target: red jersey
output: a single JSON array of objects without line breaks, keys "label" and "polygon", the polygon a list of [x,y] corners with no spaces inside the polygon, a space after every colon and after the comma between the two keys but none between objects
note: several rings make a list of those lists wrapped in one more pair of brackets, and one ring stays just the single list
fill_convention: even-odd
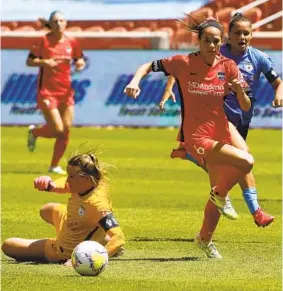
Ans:
[{"label": "red jersey", "polygon": [[228,121],[223,106],[224,102],[224,98],[229,92],[228,82],[235,78],[241,80],[244,86],[246,85],[242,76],[235,62],[232,60],[219,55],[215,64],[212,66],[207,65],[198,52],[187,55],[178,55],[153,62],[152,67],[152,71],[162,71],[166,74],[174,76],[177,82],[180,96],[182,117],[182,121],[179,140],[189,145],[187,150],[191,152],[193,147],[199,153],[206,154],[206,151],[210,149],[214,141],[218,141],[226,143],[230,143],[230,135],[228,127]]},{"label": "red jersey", "polygon": [[59,65],[53,68],[45,67],[39,67],[38,86],[38,93],[43,96],[55,96],[53,97],[69,94],[73,91],[71,87],[71,78],[70,74],[71,70],[71,63],[73,59],[80,58],[82,57],[82,52],[80,46],[76,40],[65,35],[63,39],[59,42],[49,33],[44,36],[38,39],[35,44],[31,48],[29,57],[34,58],[39,58],[48,59],[52,58],[58,61]]}]

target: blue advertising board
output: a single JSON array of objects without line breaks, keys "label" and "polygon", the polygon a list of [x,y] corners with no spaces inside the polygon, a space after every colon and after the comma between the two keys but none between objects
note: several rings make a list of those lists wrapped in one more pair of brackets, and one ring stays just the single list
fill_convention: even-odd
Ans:
[{"label": "blue advertising board", "polygon": [[[163,93],[167,79],[162,73],[152,74],[142,80],[140,87],[142,91],[138,99],[134,100],[126,96],[123,92],[139,65],[157,59],[187,52],[173,51],[109,51],[84,51],[88,61],[88,67],[83,71],[73,75],[72,85],[75,91],[75,125],[87,125],[100,126],[113,125],[136,126],[156,126],[160,127],[173,126],[180,126],[180,108],[178,92],[176,90],[177,104],[170,101],[166,104],[166,110],[160,112],[158,105]],[[29,51],[21,50],[2,50],[1,106],[2,124],[8,125],[19,124],[39,124],[45,121],[40,112],[36,108],[36,94],[37,68],[26,67],[25,62]],[[258,101],[255,107],[254,118],[252,122],[252,127],[280,128],[282,123],[282,108],[275,109],[270,106],[274,95],[272,88],[263,75],[257,91]],[[282,75],[282,52],[266,51],[274,61],[275,70]]]}]

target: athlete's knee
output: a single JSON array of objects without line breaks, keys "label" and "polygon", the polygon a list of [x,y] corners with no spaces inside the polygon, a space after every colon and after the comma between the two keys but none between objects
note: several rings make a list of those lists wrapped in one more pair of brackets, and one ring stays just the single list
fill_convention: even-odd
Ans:
[{"label": "athlete's knee", "polygon": [[15,240],[17,239],[14,238],[9,238],[5,240],[2,244],[1,248],[4,254],[11,257],[13,253],[13,249],[15,244]]},{"label": "athlete's knee", "polygon": [[64,127],[56,127],[54,131],[56,138],[61,137],[64,135]]},{"label": "athlete's knee", "polygon": [[68,141],[69,139],[70,129],[65,127],[64,127],[62,131],[58,131],[56,135],[57,139],[65,140]]},{"label": "athlete's knee", "polygon": [[53,224],[53,214],[54,208],[59,204],[57,203],[46,203],[48,204],[44,204],[40,209],[39,213],[42,219],[47,222],[51,224]]},{"label": "athlete's knee", "polygon": [[252,155],[247,152],[245,152],[245,156],[243,160],[243,170],[245,173],[249,173],[252,169],[254,164],[254,159]]}]

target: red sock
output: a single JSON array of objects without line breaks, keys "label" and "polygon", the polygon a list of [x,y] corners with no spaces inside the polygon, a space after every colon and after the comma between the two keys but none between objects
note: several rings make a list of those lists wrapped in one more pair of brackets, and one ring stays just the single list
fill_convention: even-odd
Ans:
[{"label": "red sock", "polygon": [[59,162],[64,154],[66,149],[69,142],[69,131],[58,137],[57,136],[56,142],[55,140],[53,155],[51,163],[51,167],[55,167],[58,166]]},{"label": "red sock", "polygon": [[204,219],[202,227],[200,232],[200,236],[206,241],[210,241],[212,238],[213,233],[215,230],[218,223],[219,219],[221,215],[214,204],[209,200],[208,199],[204,212]]},{"label": "red sock", "polygon": [[33,129],[32,132],[35,137],[53,138],[57,137],[56,136],[53,132],[48,125],[43,125],[42,127],[38,127]]},{"label": "red sock", "polygon": [[228,166],[223,166],[222,164],[222,166],[218,168],[221,174],[221,178],[220,180],[214,188],[214,191],[217,192],[220,197],[226,197],[228,192],[245,176],[243,172],[238,169],[234,167]]}]

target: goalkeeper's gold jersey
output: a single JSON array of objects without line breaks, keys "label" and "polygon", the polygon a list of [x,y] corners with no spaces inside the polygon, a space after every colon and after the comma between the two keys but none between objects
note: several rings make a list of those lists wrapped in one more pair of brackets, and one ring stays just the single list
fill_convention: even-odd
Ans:
[{"label": "goalkeeper's gold jersey", "polygon": [[[84,240],[93,239],[99,242],[103,241],[105,237],[105,232],[98,222],[104,217],[106,212],[112,212],[112,207],[107,188],[103,182],[94,191],[84,196],[72,193],[70,198],[68,200],[67,207],[67,211],[65,211],[62,221],[63,224],[56,239],[56,249],[61,251],[68,257],[76,245]],[[56,180],[56,185],[59,185]]]}]

